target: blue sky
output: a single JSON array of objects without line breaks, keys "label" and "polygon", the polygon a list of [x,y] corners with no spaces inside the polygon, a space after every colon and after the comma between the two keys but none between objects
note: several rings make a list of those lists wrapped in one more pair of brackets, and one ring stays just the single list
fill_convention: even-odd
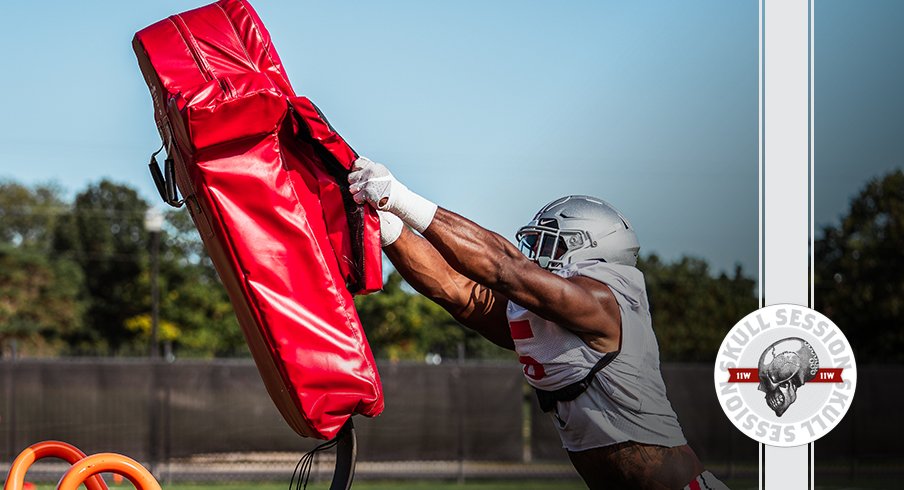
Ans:
[{"label": "blue sky", "polygon": [[[374,2],[302,2],[260,0],[253,3],[271,32],[297,92],[311,97],[358,152],[388,165],[405,184],[427,197],[509,237],[541,206],[561,194],[598,195],[619,207],[637,227],[644,253],[654,251],[671,260],[687,253],[708,259],[716,269],[729,269],[739,261],[751,275],[756,267],[757,194],[757,1],[674,2],[576,1],[559,4],[538,1]],[[166,16],[204,3],[192,1],[117,2],[96,0],[70,3],[9,2],[4,8],[7,25],[0,37],[9,69],[0,81],[0,176],[30,183],[54,180],[72,191],[105,177],[135,185],[148,200],[157,201],[146,166],[148,154],[159,145],[147,92],[129,43],[135,31]],[[888,68],[883,60],[869,66],[863,55],[881,41],[889,56],[903,44],[877,38],[901,24],[900,7],[870,2],[872,11],[886,9],[898,15],[874,14],[870,23],[847,22],[864,14],[839,1],[817,2],[818,12],[841,36],[832,38],[848,50],[829,59],[817,49],[817,80],[822,84],[820,66],[834,64],[832,80],[817,88],[817,116],[844,113],[846,124],[817,123],[817,141],[833,142],[817,175],[817,197],[833,197],[816,203],[819,222],[834,218],[869,172],[879,171],[864,160],[898,164],[900,153],[877,154],[894,132],[875,133],[877,121],[864,114],[859,96],[882,107],[896,79],[864,93],[861,78],[851,73],[844,63],[855,63],[869,78]],[[853,30],[859,44],[844,41]]]},{"label": "blue sky", "polygon": [[904,36],[900,27],[904,24],[904,3],[894,0],[871,0],[864,2],[851,2],[843,0],[819,0],[816,5],[815,94],[815,215],[817,224],[834,223],[846,208],[850,198],[861,188],[866,180],[904,167],[904,65]]}]

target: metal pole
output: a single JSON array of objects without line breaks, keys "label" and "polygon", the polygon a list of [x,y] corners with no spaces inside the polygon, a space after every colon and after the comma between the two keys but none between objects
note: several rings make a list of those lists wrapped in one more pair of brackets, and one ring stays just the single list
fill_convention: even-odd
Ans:
[{"label": "metal pole", "polygon": [[159,361],[160,355],[158,338],[159,324],[159,260],[160,236],[165,219],[164,215],[155,208],[151,207],[146,210],[144,221],[145,229],[149,232],[151,241],[151,313],[150,358],[149,367],[151,374],[148,397],[148,456],[151,462],[151,472],[159,472],[160,467],[161,413],[163,395],[161,391],[159,378],[162,374],[157,371],[161,368]]},{"label": "metal pole", "polygon": [[458,466],[457,483],[462,486],[465,482],[465,441],[464,414],[465,410],[463,408],[466,404],[463,382],[463,344],[459,342],[459,355],[461,356],[453,369],[451,380],[453,384],[453,391],[456,395],[456,402],[462,404],[462,407],[456,410],[456,420],[458,455]]},{"label": "metal pole", "polygon": [[160,373],[161,364],[153,360],[149,363],[150,373],[150,383],[148,397],[148,458],[150,463],[149,468],[150,472],[159,478],[160,474],[161,463],[160,452],[161,426],[161,412]]},{"label": "metal pole", "polygon": [[152,271],[151,279],[152,301],[151,335],[150,356],[153,359],[158,359],[160,355],[158,341],[159,319],[159,259],[160,237],[160,231],[151,231],[152,247],[151,253]]}]

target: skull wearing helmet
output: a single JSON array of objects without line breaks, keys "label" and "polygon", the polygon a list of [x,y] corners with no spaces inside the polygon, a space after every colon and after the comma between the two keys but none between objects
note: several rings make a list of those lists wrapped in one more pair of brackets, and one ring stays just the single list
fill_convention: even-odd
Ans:
[{"label": "skull wearing helmet", "polygon": [[793,337],[780,340],[772,344],[764,351],[760,357],[758,366],[760,383],[758,389],[766,393],[765,399],[768,406],[780,417],[797,398],[796,392],[802,385],[814,378],[819,368],[819,361],[815,351],[809,343],[800,338]]}]

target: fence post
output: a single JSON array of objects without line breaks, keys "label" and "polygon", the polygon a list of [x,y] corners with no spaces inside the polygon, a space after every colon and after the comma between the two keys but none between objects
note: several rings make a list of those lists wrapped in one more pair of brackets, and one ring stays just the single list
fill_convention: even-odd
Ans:
[{"label": "fence post", "polygon": [[[164,480],[166,484],[171,484],[171,472],[170,463],[172,439],[171,423],[172,413],[172,405],[171,401],[172,395],[172,385],[171,380],[174,378],[170,372],[166,372],[163,379],[164,387],[163,399],[161,408],[162,414],[162,431],[161,435],[162,439],[163,452],[162,456],[165,472],[162,476],[166,476]],[[167,364],[166,371],[172,371],[169,367],[173,364]]]},{"label": "fence post", "polygon": [[11,459],[16,453],[17,444],[16,437],[16,429],[17,425],[16,416],[16,404],[15,371],[16,363],[15,344],[13,344],[13,354],[10,360],[5,363],[5,387],[7,404],[5,412],[6,416],[6,426],[8,427],[7,446],[8,459]]},{"label": "fence post", "polygon": [[148,400],[148,448],[149,470],[158,480],[160,476],[160,444],[161,422],[160,405],[161,407],[160,384],[158,369],[160,364],[157,359],[149,359],[150,377]]},{"label": "fence post", "polygon": [[[456,415],[457,440],[458,450],[458,468],[457,481],[460,485],[465,483],[465,470],[464,466],[465,452],[464,409],[467,405],[464,399],[465,391],[463,388],[462,377],[463,360],[459,358],[452,371],[452,379],[454,398],[454,402],[457,406],[455,411]],[[462,353],[460,348],[459,353]]]}]

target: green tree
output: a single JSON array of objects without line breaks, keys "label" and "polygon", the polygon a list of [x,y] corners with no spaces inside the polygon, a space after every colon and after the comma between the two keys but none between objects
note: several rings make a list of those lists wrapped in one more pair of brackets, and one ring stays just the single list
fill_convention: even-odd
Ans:
[{"label": "green tree", "polygon": [[821,238],[815,242],[815,306],[842,328],[858,356],[858,362],[901,362],[904,358],[904,331],[901,327],[904,322],[904,261],[901,256],[904,249],[904,173],[900,169],[869,181],[859,194],[852,199],[848,210],[838,225],[823,227]]},{"label": "green tree", "polygon": [[51,184],[44,184],[30,187],[11,181],[1,181],[0,186],[0,243],[48,252],[52,239],[53,233],[58,216],[67,210],[61,196],[61,189]]},{"label": "green tree", "polygon": [[25,247],[15,247],[5,244],[0,246],[0,346],[9,345],[11,341],[17,341],[19,351],[25,354],[54,355],[61,347],[62,339],[81,329],[83,312],[81,271],[77,265],[68,260],[51,260],[44,254]]},{"label": "green tree", "polygon": [[70,211],[60,216],[54,236],[53,247],[55,253],[74,260],[82,269],[89,298],[85,321],[87,327],[68,339],[75,353],[109,354],[129,352],[134,346],[135,334],[125,327],[126,320],[146,311],[147,281],[139,281],[147,263],[147,235],[142,222],[148,205],[131,187],[104,180],[90,186],[76,196]]},{"label": "green tree", "polygon": [[162,291],[161,317],[175,324],[178,330],[178,336],[172,339],[181,355],[200,356],[226,356],[249,355],[242,332],[225,289],[220,280],[187,210],[183,208],[167,212],[161,265]]},{"label": "green tree", "polygon": [[[58,354],[146,354],[151,331],[149,236],[143,225],[148,204],[131,187],[104,180],[79,192],[72,204],[63,201],[59,187],[45,185],[30,187],[13,182],[0,183],[0,289],[5,299],[0,304],[0,342],[17,339],[22,353]],[[160,242],[160,271],[161,305],[160,340],[172,342],[180,354],[192,356],[247,355],[247,348],[228,298],[186,210],[169,211]]]},{"label": "green tree", "polygon": [[726,332],[741,318],[757,308],[754,280],[745,276],[740,266],[736,266],[733,276],[723,273],[712,275],[706,262],[699,258],[684,257],[673,263],[664,263],[654,254],[640,260],[638,267],[645,275],[653,323],[657,335],[662,361],[713,361]]},{"label": "green tree", "polygon": [[70,260],[49,254],[54,228],[59,215],[67,209],[59,188],[53,185],[38,185],[31,187],[10,181],[0,182],[0,347],[8,346],[15,340],[22,354],[54,354],[61,348],[62,338],[80,330],[83,325],[84,303],[83,276],[79,267]]}]

